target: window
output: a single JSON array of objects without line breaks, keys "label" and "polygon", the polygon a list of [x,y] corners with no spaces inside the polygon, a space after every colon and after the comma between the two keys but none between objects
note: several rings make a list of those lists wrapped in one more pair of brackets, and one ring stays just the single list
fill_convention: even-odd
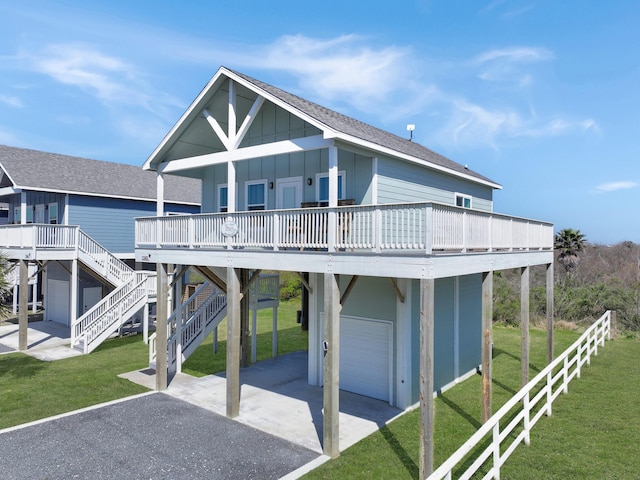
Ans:
[{"label": "window", "polygon": [[245,183],[245,194],[247,210],[249,211],[258,210],[266,210],[266,190],[267,180],[259,180],[257,181],[250,181]]},{"label": "window", "polygon": [[226,184],[218,186],[218,212],[228,212],[228,188]]},{"label": "window", "polygon": [[48,216],[49,224],[58,224],[58,204],[56,203],[52,203],[48,205]]},{"label": "window", "polygon": [[[318,202],[327,204],[329,200],[329,178],[328,174],[316,174],[317,198]],[[345,172],[341,170],[338,174],[338,199],[345,199],[345,186],[344,188],[345,180]]]},{"label": "window", "polygon": [[455,194],[455,202],[456,206],[466,208],[471,208],[472,206],[472,197],[467,195],[461,194]]}]

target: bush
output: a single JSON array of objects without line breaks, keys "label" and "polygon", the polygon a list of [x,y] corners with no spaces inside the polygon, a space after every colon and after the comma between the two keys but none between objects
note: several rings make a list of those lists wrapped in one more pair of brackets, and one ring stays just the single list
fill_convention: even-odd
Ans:
[{"label": "bush", "polygon": [[285,301],[294,299],[301,298],[302,288],[302,283],[299,277],[295,274],[291,272],[280,272],[280,300]]}]

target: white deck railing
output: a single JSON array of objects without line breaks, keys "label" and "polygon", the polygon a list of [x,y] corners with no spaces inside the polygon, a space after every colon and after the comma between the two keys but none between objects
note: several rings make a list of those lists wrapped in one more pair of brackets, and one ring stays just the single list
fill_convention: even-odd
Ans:
[{"label": "white deck railing", "polygon": [[[519,444],[530,442],[530,431],[543,415],[551,415],[553,402],[562,393],[567,393],[569,382],[576,377],[580,377],[581,367],[585,364],[589,364],[592,355],[597,355],[598,347],[605,345],[605,338],[611,339],[611,311],[607,312],[587,330],[578,340],[543,370],[503,406],[471,437],[447,460],[429,476],[427,480],[452,479],[455,471],[455,478],[469,479],[482,468],[487,472],[482,478],[499,479],[501,467]],[[462,472],[462,462],[471,464]],[[479,450],[479,445],[489,443],[484,449]]]},{"label": "white deck railing", "polygon": [[445,251],[465,252],[479,251],[551,250],[553,246],[553,225],[549,223],[494,213],[467,209],[432,203],[350,206],[331,208],[314,208],[187,215],[136,218],[136,248],[174,248],[197,249],[233,248],[290,249],[315,249],[333,251],[345,250],[349,251],[364,250],[377,252],[400,251],[430,254]]}]

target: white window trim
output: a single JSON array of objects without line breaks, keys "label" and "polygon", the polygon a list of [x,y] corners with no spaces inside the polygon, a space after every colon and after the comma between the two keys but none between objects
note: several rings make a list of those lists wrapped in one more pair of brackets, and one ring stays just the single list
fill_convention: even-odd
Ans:
[{"label": "white window trim", "polygon": [[[215,201],[215,208],[217,212],[222,212],[221,208],[222,208],[220,201],[220,195],[222,188],[227,188],[227,193],[228,191],[228,185],[229,184],[226,183],[222,184],[218,184],[217,187],[217,193]],[[238,195],[237,182],[236,185],[236,207],[238,204]],[[227,200],[228,202],[228,197]],[[228,209],[228,204],[227,207]]]},{"label": "white window trim", "polygon": [[[328,178],[330,174],[326,173],[316,173],[316,201],[321,202],[328,202],[328,198],[324,200],[320,200],[320,191],[319,187],[321,178]],[[346,193],[346,171],[342,170],[338,172],[338,178],[342,178],[342,195],[338,197],[338,201],[347,198]]]},{"label": "white window trim", "polygon": [[[250,206],[248,203],[248,190],[250,186],[255,185],[263,185],[264,189],[264,210],[267,210],[268,200],[268,183],[267,179],[262,179],[258,180],[251,180],[244,183],[245,206],[245,210],[248,211]],[[257,205],[251,205],[256,206]]]},{"label": "white window trim", "polygon": [[52,220],[51,214],[52,208],[50,207],[55,206],[56,214],[56,224],[60,224],[58,202],[53,202],[47,205],[47,223],[52,224],[51,220]]},{"label": "white window trim", "polygon": [[[454,206],[457,206],[463,208],[467,208],[471,209],[473,206],[473,197],[469,195],[455,192],[454,197]],[[464,207],[464,199],[469,199],[469,207]],[[459,206],[457,203],[458,198],[462,198],[463,200],[463,205]]]}]

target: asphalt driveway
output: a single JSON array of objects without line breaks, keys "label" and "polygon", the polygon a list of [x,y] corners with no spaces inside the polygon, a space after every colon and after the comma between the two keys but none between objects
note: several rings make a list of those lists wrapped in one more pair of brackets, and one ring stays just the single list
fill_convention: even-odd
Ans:
[{"label": "asphalt driveway", "polygon": [[161,393],[155,393],[18,429],[0,432],[0,477],[10,479],[157,479],[277,479],[319,457],[317,453],[199,407]]}]

